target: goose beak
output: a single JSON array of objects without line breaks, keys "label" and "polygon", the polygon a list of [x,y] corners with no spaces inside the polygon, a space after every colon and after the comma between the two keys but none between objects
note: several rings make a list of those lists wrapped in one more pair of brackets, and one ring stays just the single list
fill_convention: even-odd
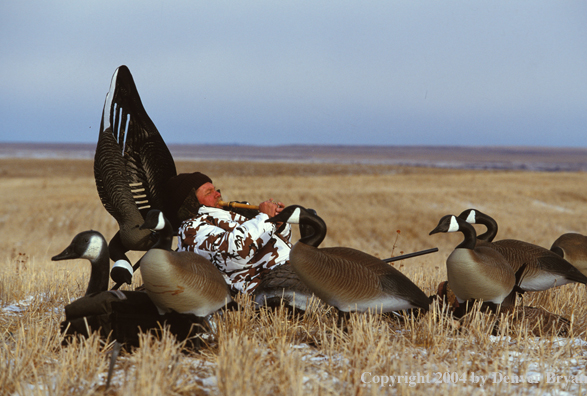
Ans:
[{"label": "goose beak", "polygon": [[74,250],[72,246],[70,244],[64,251],[57,255],[52,257],[51,260],[54,261],[59,261],[63,260],[79,258],[79,256]]},{"label": "goose beak", "polygon": [[283,212],[282,212],[277,215],[270,218],[265,221],[266,222],[276,223],[285,222],[288,220],[289,216],[290,215]]},{"label": "goose beak", "polygon": [[459,228],[458,221],[456,217],[452,215],[446,215],[440,220],[438,224],[429,234],[430,235],[437,233],[456,232]]},{"label": "goose beak", "polygon": [[155,232],[154,227],[156,226],[151,226],[146,223],[148,222],[146,222],[139,226],[140,231],[141,230],[143,230],[148,229],[152,231],[150,232]]}]

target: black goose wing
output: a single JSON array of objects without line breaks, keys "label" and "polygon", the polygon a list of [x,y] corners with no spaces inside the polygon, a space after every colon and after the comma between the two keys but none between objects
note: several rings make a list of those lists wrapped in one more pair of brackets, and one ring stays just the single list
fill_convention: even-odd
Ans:
[{"label": "black goose wing", "polygon": [[560,275],[571,281],[587,284],[587,277],[566,260],[550,250],[546,250],[538,257],[538,261],[540,268]]},{"label": "black goose wing", "polygon": [[505,239],[493,243],[498,251],[504,255],[507,260],[530,265],[534,264],[540,270],[560,275],[571,281],[587,284],[587,277],[566,260],[554,252],[540,246],[522,241]]},{"label": "black goose wing", "polygon": [[99,138],[95,156],[94,169],[96,184],[101,201],[109,213],[119,221],[138,209],[143,218],[151,208],[164,209],[163,185],[176,174],[174,161],[164,141],[143,106],[130,71],[126,66],[120,66],[113,75],[111,85],[104,104]]}]

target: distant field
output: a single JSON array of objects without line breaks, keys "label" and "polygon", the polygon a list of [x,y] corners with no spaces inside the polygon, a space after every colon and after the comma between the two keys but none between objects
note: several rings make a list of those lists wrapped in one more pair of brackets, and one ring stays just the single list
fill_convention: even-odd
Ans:
[{"label": "distant field", "polygon": [[[584,220],[587,213],[587,195],[586,174],[582,172],[485,171],[358,164],[302,164],[219,161],[177,161],[178,172],[202,171],[209,174],[226,199],[258,202],[270,197],[281,200],[287,204],[298,204],[316,209],[326,219],[329,229],[325,244],[346,244],[388,257],[394,244],[403,251],[418,250],[434,245],[444,246],[446,254],[459,236],[429,237],[428,233],[443,215],[474,207],[496,218],[500,226],[499,237],[523,239],[548,247],[562,233],[571,231],[584,232]],[[76,229],[91,228],[98,229],[108,236],[115,232],[116,224],[102,206],[97,194],[93,177],[93,162],[89,160],[0,159],[0,182],[2,186],[2,225],[5,236],[23,235],[17,243],[30,249],[46,251],[47,245],[42,233],[49,227],[52,241],[65,243]],[[4,237],[0,243],[4,254],[14,248],[14,241]],[[415,260],[434,261],[433,256]],[[22,227],[32,221],[35,227]],[[92,215],[78,215],[81,210]],[[397,230],[401,231],[396,243]]]},{"label": "distant field", "polygon": [[[175,160],[271,162],[372,164],[438,167],[444,168],[567,171],[587,171],[587,149],[581,148],[500,147],[401,146],[352,146],[336,145],[324,146],[302,145],[273,146],[229,145],[199,145],[187,144],[183,145],[169,144],[169,148]],[[92,159],[96,144],[45,144],[23,143],[0,143],[0,158],[67,158]]]},{"label": "distant field", "polygon": [[[504,330],[510,341],[491,338],[483,316],[468,327],[429,315],[405,325],[371,316],[355,316],[347,333],[340,332],[332,320],[332,312],[321,309],[294,323],[283,316],[257,316],[246,309],[239,317],[225,316],[210,348],[197,355],[182,355],[171,341],[149,342],[133,354],[124,354],[117,368],[114,395],[138,392],[168,394],[230,394],[243,389],[246,394],[381,394],[391,392],[419,394],[524,393],[551,392],[559,386],[543,381],[536,385],[424,384],[387,388],[361,383],[361,373],[447,372],[506,373],[585,373],[586,287],[567,285],[544,293],[526,294],[523,304],[543,307],[573,320],[574,343],[562,343],[552,338],[535,339],[523,326],[512,324]],[[445,259],[463,237],[459,234],[428,235],[442,216],[474,207],[494,217],[500,225],[498,239],[515,238],[547,247],[561,234],[570,231],[587,233],[587,173],[453,169],[360,163],[305,163],[177,160],[178,172],[201,171],[210,175],[226,200],[245,200],[256,203],[268,198],[314,208],[329,226],[324,246],[350,246],[383,258],[437,246],[441,251],[394,264],[428,294],[434,293],[439,282],[446,278]],[[89,263],[80,260],[51,262],[50,257],[62,251],[79,231],[94,229],[111,238],[118,226],[101,204],[95,188],[92,159],[0,159],[0,293],[0,387],[10,394],[54,393],[103,394],[109,346],[87,343],[63,349],[59,347],[58,324],[63,318],[62,306],[84,294],[89,274]],[[547,162],[579,161],[579,153],[573,150],[567,157],[562,150],[552,157],[536,149],[532,157]],[[154,375],[159,370],[169,370],[170,376]],[[488,161],[498,158],[484,151]],[[422,150],[420,160],[430,157]]]}]

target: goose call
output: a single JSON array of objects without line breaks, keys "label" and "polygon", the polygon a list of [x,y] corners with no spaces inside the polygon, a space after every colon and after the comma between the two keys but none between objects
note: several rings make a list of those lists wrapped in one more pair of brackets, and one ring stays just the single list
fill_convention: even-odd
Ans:
[{"label": "goose call", "polygon": [[235,202],[218,201],[219,205],[226,207],[232,208],[236,208],[253,209],[258,210],[260,206],[256,205],[252,205]]}]

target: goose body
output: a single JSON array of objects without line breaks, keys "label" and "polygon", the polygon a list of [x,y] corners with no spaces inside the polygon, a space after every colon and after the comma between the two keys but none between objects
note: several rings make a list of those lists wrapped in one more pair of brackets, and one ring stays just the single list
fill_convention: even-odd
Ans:
[{"label": "goose body", "polygon": [[124,260],[129,262],[125,252],[130,250],[147,251],[153,244],[150,230],[140,228],[146,214],[152,208],[164,209],[163,186],[176,172],[174,161],[168,149],[154,124],[144,109],[132,76],[126,66],[121,66],[115,71],[104,105],[98,142],[94,160],[94,170],[96,185],[102,203],[106,209],[115,219],[119,226],[119,230],[110,241],[109,247],[110,255],[113,261]]},{"label": "goose body", "polygon": [[86,259],[90,261],[91,265],[91,275],[85,295],[87,295],[108,290],[110,262],[107,243],[101,232],[90,230],[79,233],[75,236],[69,246],[59,254],[52,257],[52,261],[58,261],[72,259]]},{"label": "goose body", "polygon": [[231,301],[229,288],[221,272],[209,261],[196,253],[184,251],[180,252],[172,251],[171,246],[173,234],[170,223],[159,210],[151,210],[147,215],[142,228],[149,228],[159,232],[158,242],[140,259],[140,269],[147,293],[161,313],[173,311],[184,314],[189,313],[202,317],[209,315],[221,308]]},{"label": "goose body", "polygon": [[587,236],[576,233],[567,233],[560,236],[552,245],[550,249],[552,251],[566,260],[576,268],[584,275],[587,275]]},{"label": "goose body", "polygon": [[385,312],[418,308],[428,309],[429,299],[425,294],[403,274],[392,266],[369,254],[348,247],[336,247],[319,249],[302,243],[297,243],[292,249],[290,260],[294,269],[301,279],[319,298],[342,311],[353,311],[364,312],[370,309]]},{"label": "goose body", "polygon": [[487,227],[486,238],[477,243],[481,246],[486,246],[495,250],[503,255],[515,273],[521,270],[519,288],[524,291],[540,291],[574,282],[587,283],[587,277],[578,270],[570,263],[562,257],[547,249],[534,244],[518,240],[508,239],[493,241],[497,233],[497,222],[489,216],[475,209],[469,209],[459,215],[460,219],[464,219],[469,223],[482,224]]},{"label": "goose body", "polygon": [[326,303],[344,312],[354,311],[363,312],[369,310],[385,312],[415,308],[429,309],[430,300],[414,283],[394,267],[373,256],[351,248],[342,247],[328,248],[318,248],[326,234],[326,225],[320,217],[300,206],[295,205],[284,208],[282,213],[266,221],[298,224],[308,226],[312,229],[295,244],[290,253],[290,262],[293,269],[300,279],[314,294]]},{"label": "goose body", "polygon": [[502,255],[493,249],[485,246],[477,246],[475,229],[465,221],[453,215],[447,215],[442,218],[436,228],[430,232],[430,235],[441,232],[462,232],[465,238],[454,250],[446,260],[447,267],[448,283],[460,303],[473,299],[497,304],[501,304],[512,291],[516,281],[514,272]]}]

